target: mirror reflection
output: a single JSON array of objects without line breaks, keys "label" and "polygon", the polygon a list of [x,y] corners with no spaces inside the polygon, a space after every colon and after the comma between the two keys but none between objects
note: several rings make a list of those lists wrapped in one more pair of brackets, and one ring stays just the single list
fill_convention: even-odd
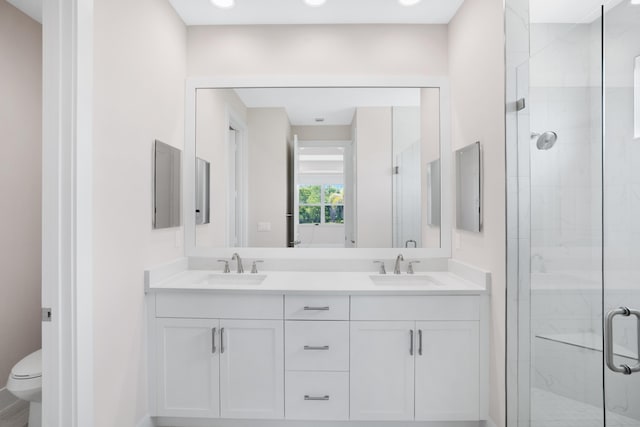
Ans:
[{"label": "mirror reflection", "polygon": [[440,90],[436,88],[218,88],[197,90],[196,119],[196,157],[210,164],[208,206],[203,207],[199,196],[198,207],[209,212],[209,223],[196,225],[196,245],[200,247],[385,248],[440,247],[440,171],[438,165],[440,154]]}]

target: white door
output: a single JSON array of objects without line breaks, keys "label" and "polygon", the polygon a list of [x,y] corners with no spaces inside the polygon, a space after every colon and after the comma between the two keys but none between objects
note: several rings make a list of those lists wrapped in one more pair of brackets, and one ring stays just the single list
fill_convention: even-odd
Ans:
[{"label": "white door", "polygon": [[238,225],[239,224],[238,217],[239,212],[238,205],[238,196],[237,181],[238,158],[237,135],[235,130],[230,128],[228,131],[229,168],[228,179],[228,229],[229,237],[228,235],[229,246],[234,247],[239,246]]},{"label": "white door", "polygon": [[295,247],[300,244],[299,227],[299,194],[298,190],[299,180],[298,173],[299,175],[299,157],[300,151],[299,146],[298,135],[294,135],[293,167],[292,180],[293,202],[293,230],[292,241],[288,243],[290,247]]},{"label": "white door", "polygon": [[475,321],[426,321],[416,323],[417,334],[415,401],[415,418],[420,421],[479,420],[479,323]]},{"label": "white door", "polygon": [[157,399],[159,416],[193,417],[219,417],[219,343],[217,337],[219,333],[219,320],[203,319],[157,319],[157,328],[158,388]]},{"label": "white door", "polygon": [[346,144],[344,152],[344,178],[345,188],[344,211],[345,233],[345,247],[353,248],[356,247],[356,223],[355,206],[356,195],[355,172],[355,165],[353,143],[350,142]]},{"label": "white door", "polygon": [[283,321],[279,320],[220,320],[221,332],[220,386],[221,400],[221,418],[229,418],[280,419],[284,417],[284,354]]},{"label": "white door", "polygon": [[350,419],[355,420],[412,420],[414,416],[414,378],[415,322],[375,321],[351,322],[350,393]]}]

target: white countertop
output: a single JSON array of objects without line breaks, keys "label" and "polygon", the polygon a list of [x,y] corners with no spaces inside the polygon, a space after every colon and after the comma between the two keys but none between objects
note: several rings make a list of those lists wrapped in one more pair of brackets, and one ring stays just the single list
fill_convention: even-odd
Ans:
[{"label": "white countertop", "polygon": [[[169,276],[161,280],[146,284],[146,292],[179,291],[209,291],[221,293],[298,294],[310,293],[337,294],[391,295],[395,294],[410,295],[446,295],[450,294],[463,295],[477,295],[489,293],[487,286],[482,286],[450,272],[421,272],[411,275],[404,273],[400,275],[389,274],[384,275],[368,272],[263,271],[258,274],[245,273],[239,276],[236,272],[225,274],[218,271],[196,270],[186,270]],[[233,282],[238,279],[250,280],[264,278],[260,284],[250,284]],[[388,281],[391,283],[377,283],[373,280]]]}]

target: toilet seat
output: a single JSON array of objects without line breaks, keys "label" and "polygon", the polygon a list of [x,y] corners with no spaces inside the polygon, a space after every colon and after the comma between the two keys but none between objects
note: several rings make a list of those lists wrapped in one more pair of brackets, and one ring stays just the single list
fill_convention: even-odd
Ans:
[{"label": "toilet seat", "polygon": [[28,355],[18,362],[11,370],[11,377],[18,380],[38,378],[42,376],[42,350],[40,349]]},{"label": "toilet seat", "polygon": [[19,398],[31,402],[41,402],[42,398],[42,360],[41,349],[25,357],[13,367],[8,379],[6,389]]}]

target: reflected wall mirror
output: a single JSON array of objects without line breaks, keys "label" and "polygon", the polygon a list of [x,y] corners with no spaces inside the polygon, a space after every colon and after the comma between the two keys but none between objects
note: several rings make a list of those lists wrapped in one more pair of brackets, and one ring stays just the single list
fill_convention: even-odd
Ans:
[{"label": "reflected wall mirror", "polygon": [[[442,221],[451,193],[447,177],[449,158],[447,85],[377,86],[358,87],[326,86],[269,87],[208,85],[192,81],[193,93],[187,103],[186,184],[185,212],[187,216],[186,239],[196,251],[217,248],[343,249],[368,248],[441,249],[450,229],[449,221]],[[208,178],[203,178],[203,162],[209,165]],[[208,204],[201,189],[209,187]],[[203,212],[208,212],[208,223],[202,222]]]},{"label": "reflected wall mirror", "polygon": [[455,152],[456,178],[456,229],[474,232],[480,232],[482,225],[481,190],[481,151],[480,142],[476,142],[460,149]]},{"label": "reflected wall mirror", "polygon": [[180,150],[160,141],[156,140],[154,144],[154,156],[153,221],[153,229],[159,229],[181,226],[181,219],[180,215],[181,209],[181,167],[182,163]]}]

